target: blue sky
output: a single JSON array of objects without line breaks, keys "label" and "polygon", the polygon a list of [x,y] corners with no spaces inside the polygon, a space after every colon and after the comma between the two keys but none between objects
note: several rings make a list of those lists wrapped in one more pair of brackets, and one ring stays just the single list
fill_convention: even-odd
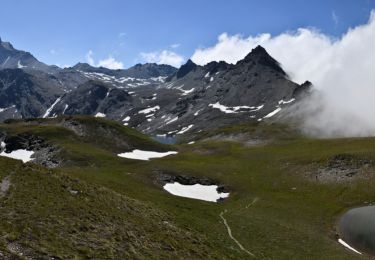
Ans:
[{"label": "blue sky", "polygon": [[0,0],[1,5],[0,16],[0,37],[4,40],[12,42],[16,48],[29,51],[46,64],[73,65],[79,61],[86,62],[88,52],[91,51],[91,57],[96,65],[110,57],[128,67],[140,62],[157,60],[163,50],[166,55],[174,53],[185,60],[193,55],[195,49],[208,47],[215,44],[219,35],[225,32],[231,35],[240,34],[246,37],[266,33],[274,35],[304,27],[315,27],[325,34],[338,37],[352,27],[366,23],[371,10],[375,8],[375,0],[295,1],[291,0],[277,1],[265,0],[261,1],[239,0],[191,0],[187,1],[167,0],[104,0],[100,1],[96,0],[18,0],[6,1]]}]

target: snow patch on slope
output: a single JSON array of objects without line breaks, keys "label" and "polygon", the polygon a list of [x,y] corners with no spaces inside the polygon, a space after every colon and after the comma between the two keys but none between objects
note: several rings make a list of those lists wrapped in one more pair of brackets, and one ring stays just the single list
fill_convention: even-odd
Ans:
[{"label": "snow patch on slope", "polygon": [[107,116],[103,113],[99,112],[94,116],[97,117],[101,117],[102,118]]},{"label": "snow patch on slope", "polygon": [[50,114],[53,109],[57,104],[58,103],[61,101],[61,97],[60,97],[48,108],[43,116],[43,118],[47,118]]},{"label": "snow patch on slope", "polygon": [[199,184],[189,185],[184,185],[177,182],[173,182],[175,183],[169,183],[165,184],[163,188],[170,193],[176,196],[184,197],[212,202],[217,202],[217,200],[225,198],[229,197],[229,193],[219,193],[217,190],[218,186],[216,185],[203,185]]},{"label": "snow patch on slope", "polygon": [[261,105],[257,107],[253,106],[237,106],[231,107],[223,105],[218,102],[214,103],[216,104],[209,104],[209,107],[215,108],[220,110],[222,112],[229,114],[234,113],[245,112],[240,110],[247,110],[246,112],[254,112],[259,110],[263,108],[264,105]]},{"label": "snow patch on slope", "polygon": [[138,114],[147,114],[153,112],[155,112],[160,109],[160,106],[156,105],[158,106],[156,106],[149,108],[148,108],[138,111]]},{"label": "snow patch on slope", "polygon": [[34,151],[28,151],[24,149],[20,149],[12,151],[9,153],[8,153],[5,151],[6,145],[4,142],[1,142],[1,148],[4,149],[0,154],[0,156],[6,157],[18,160],[22,160],[24,164],[25,163],[34,160],[34,158],[31,158],[34,153]]},{"label": "snow patch on slope", "polygon": [[170,155],[177,154],[177,152],[175,151],[162,152],[146,151],[136,149],[131,152],[127,152],[118,154],[119,157],[128,158],[128,159],[145,160],[149,160],[153,158],[161,158]]}]

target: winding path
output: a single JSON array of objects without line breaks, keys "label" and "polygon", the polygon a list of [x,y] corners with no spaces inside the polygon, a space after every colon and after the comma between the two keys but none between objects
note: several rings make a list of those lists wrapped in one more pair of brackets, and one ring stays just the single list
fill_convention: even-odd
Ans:
[{"label": "winding path", "polygon": [[[235,242],[240,249],[249,255],[255,258],[255,255],[242,246],[242,245],[237,239],[233,237],[232,232],[232,231],[224,216],[224,215],[227,211],[226,208],[225,210],[221,212],[219,216],[223,221],[224,225],[226,226],[229,237]],[[255,203],[254,201],[252,204]]]}]

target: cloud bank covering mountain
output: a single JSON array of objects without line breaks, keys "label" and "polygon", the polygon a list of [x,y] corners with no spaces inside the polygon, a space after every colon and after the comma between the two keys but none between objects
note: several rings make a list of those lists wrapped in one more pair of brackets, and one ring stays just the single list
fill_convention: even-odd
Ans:
[{"label": "cloud bank covering mountain", "polygon": [[288,32],[275,36],[267,34],[245,37],[238,35],[221,34],[218,38],[218,42],[213,46],[196,50],[192,57],[193,61],[199,64],[205,64],[213,60],[217,61],[224,60],[230,63],[235,63],[242,58],[256,45],[263,45],[270,54],[278,60],[293,80],[300,83],[307,79],[312,81],[319,94],[314,95],[298,107],[297,111],[304,121],[304,128],[307,132],[321,136],[360,136],[375,135],[375,118],[373,114],[375,107],[373,100],[375,96],[375,52],[374,48],[375,38],[375,11],[372,11],[368,23],[351,29],[339,38],[334,38],[324,34],[315,29],[307,28],[302,28],[294,32]]}]

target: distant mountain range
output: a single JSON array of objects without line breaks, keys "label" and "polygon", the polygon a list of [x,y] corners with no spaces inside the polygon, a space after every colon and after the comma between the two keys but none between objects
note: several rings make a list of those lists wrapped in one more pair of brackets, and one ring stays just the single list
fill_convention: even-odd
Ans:
[{"label": "distant mountain range", "polygon": [[200,66],[189,60],[178,69],[168,65],[148,64],[138,64],[126,70],[113,70],[102,67],[98,68],[82,62],[70,68],[61,68],[44,64],[27,52],[14,49],[11,44],[0,40],[0,120],[13,118],[55,117],[61,115],[85,114],[112,119],[150,134],[171,135],[181,135],[189,132],[211,129],[248,120],[260,121],[274,116],[284,108],[297,100],[310,89],[311,84],[307,82],[301,85],[292,82],[277,61],[270,56],[262,46],[256,47],[242,60],[233,65],[225,62],[211,62],[204,66]]}]

